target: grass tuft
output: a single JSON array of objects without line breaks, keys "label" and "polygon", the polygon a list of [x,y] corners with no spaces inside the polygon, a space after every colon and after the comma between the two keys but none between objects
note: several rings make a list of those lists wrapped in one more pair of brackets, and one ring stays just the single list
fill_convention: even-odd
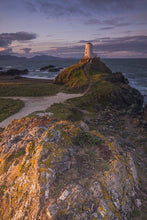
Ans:
[{"label": "grass tuft", "polygon": [[82,147],[82,148],[86,146],[97,145],[98,145],[104,142],[102,139],[87,132],[82,131],[80,132],[79,132],[77,136],[73,138],[73,143],[78,146]]},{"label": "grass tuft", "polygon": [[82,113],[82,112],[77,109],[73,106],[68,104],[58,103],[51,105],[50,107],[46,109],[46,112],[50,112],[54,113],[54,117],[55,117],[60,120],[67,120],[76,121],[81,120],[83,114]]},{"label": "grass tuft", "polygon": [[5,99],[0,99],[0,122],[2,121],[13,114],[17,113],[24,105],[23,101],[19,100]]}]

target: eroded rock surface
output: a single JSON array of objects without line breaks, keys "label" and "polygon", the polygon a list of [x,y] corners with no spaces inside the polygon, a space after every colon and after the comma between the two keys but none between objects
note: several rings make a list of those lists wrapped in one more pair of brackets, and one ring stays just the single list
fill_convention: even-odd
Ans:
[{"label": "eroded rock surface", "polygon": [[0,133],[0,215],[2,220],[10,219],[14,220],[27,219],[50,219],[57,220],[66,219],[70,220],[79,219],[79,220],[94,219],[100,220],[105,219],[128,219],[127,216],[134,210],[134,202],[136,198],[136,190],[138,186],[137,175],[133,160],[130,154],[123,151],[113,137],[107,139],[95,131],[89,131],[88,126],[82,121],[73,123],[68,121],[58,121],[55,119],[47,117],[40,117],[36,118],[32,117],[14,121]]}]

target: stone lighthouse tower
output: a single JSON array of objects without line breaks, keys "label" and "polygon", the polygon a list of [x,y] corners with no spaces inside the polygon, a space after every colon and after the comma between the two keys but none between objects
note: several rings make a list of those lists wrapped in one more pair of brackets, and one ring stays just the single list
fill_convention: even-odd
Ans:
[{"label": "stone lighthouse tower", "polygon": [[93,45],[91,43],[87,43],[85,46],[85,58],[93,58]]},{"label": "stone lighthouse tower", "polygon": [[86,43],[85,48],[85,56],[81,58],[80,62],[78,63],[90,62],[94,62],[92,61],[96,59],[97,60],[100,58],[97,58],[96,54],[93,53],[93,47],[92,43]]}]

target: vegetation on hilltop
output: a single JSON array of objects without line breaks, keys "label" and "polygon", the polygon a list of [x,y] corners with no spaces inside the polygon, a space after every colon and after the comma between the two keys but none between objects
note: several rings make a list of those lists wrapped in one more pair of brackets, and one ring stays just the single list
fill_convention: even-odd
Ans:
[{"label": "vegetation on hilltop", "polygon": [[[143,98],[139,92],[128,85],[128,82],[121,73],[112,73],[110,69],[102,62],[101,62],[99,58],[89,59],[89,61],[85,63],[83,59],[79,64],[73,65],[69,67],[64,70],[55,78],[54,83],[64,85],[63,89],[71,92],[78,91],[85,91],[82,97],[74,98],[67,101],[64,105],[60,105],[55,104],[48,108],[47,111],[56,113],[54,114],[61,119],[61,115],[64,118],[62,119],[79,118],[76,116],[81,114],[81,110],[86,110],[94,112],[101,106],[103,109],[107,106],[112,106],[118,108],[127,108],[133,105],[134,110],[137,111],[142,108]],[[76,113],[80,110],[79,114]]]}]

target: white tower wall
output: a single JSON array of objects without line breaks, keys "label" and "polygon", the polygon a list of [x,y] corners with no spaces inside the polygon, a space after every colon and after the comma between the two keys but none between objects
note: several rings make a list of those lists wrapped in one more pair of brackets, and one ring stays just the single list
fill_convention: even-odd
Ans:
[{"label": "white tower wall", "polygon": [[93,47],[91,43],[87,43],[85,46],[85,57],[89,58],[93,58]]}]

